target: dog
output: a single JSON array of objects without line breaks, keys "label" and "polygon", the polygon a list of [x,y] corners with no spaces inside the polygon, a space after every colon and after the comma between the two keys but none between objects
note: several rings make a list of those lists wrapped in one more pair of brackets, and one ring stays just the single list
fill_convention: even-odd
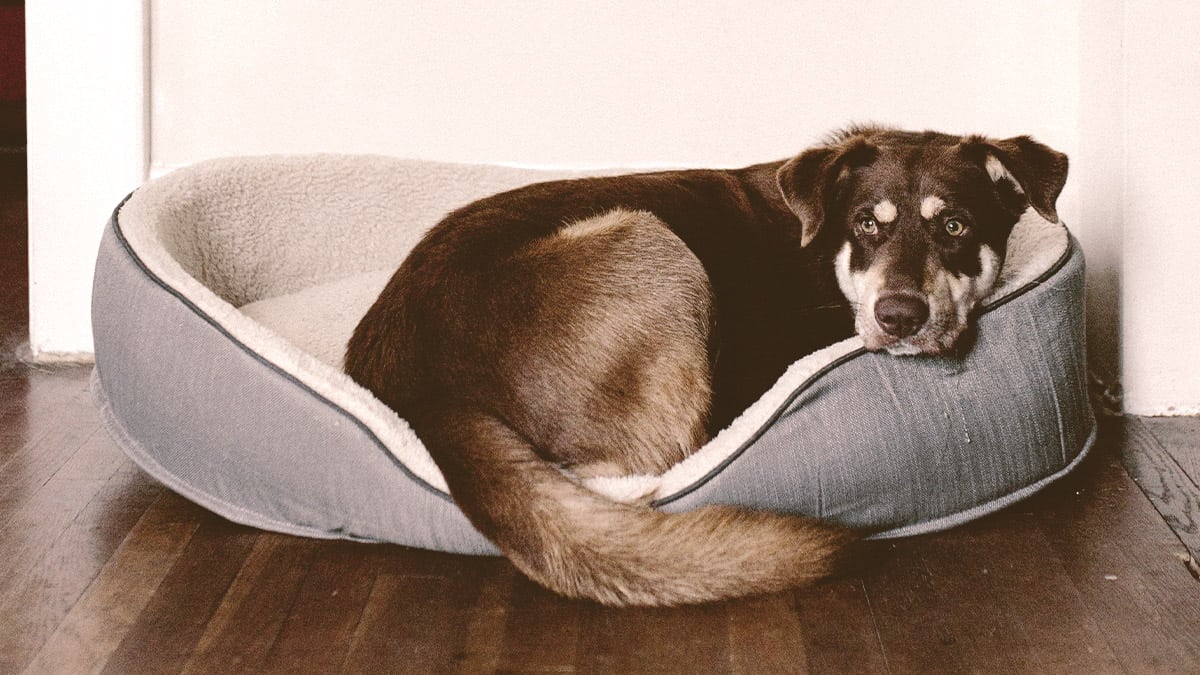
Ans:
[{"label": "dog", "polygon": [[399,268],[351,336],[345,356],[345,371],[408,421],[444,474],[452,496],[473,524],[529,578],[560,594],[616,605],[671,605],[711,601],[802,586],[832,573],[857,534],[841,526],[804,517],[715,505],[670,515],[641,504],[615,503],[581,484],[589,477],[661,473],[696,450],[762,394],[799,357],[857,332],[867,348],[901,355],[954,353],[974,310],[996,283],[1012,228],[1027,207],[1057,223],[1056,200],[1066,180],[1067,156],[1024,136],[1000,140],[859,126],[840,132],[791,159],[732,170],[685,170],[539,183],[489,197],[453,211],[428,232]]}]

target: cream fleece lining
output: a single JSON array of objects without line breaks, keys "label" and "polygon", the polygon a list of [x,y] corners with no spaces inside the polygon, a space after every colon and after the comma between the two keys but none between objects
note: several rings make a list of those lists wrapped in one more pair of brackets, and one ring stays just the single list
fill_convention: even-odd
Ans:
[{"label": "cream fleece lining", "polygon": [[[188,299],[237,340],[358,419],[418,478],[445,492],[445,479],[407,423],[341,372],[341,356],[350,334],[398,265],[425,232],[449,211],[478,198],[537,181],[623,172],[618,170],[581,173],[418,161],[363,155],[291,155],[216,159],[173,172],[140,188],[121,209],[118,222],[131,248],[154,275]],[[696,453],[662,475],[590,480],[591,488],[621,500],[667,497],[689,487],[737,450],[767,422],[798,386],[831,362],[862,347],[860,339],[850,338],[798,360],[756,403]],[[1009,240],[1009,254],[991,301],[1015,291],[1049,270],[1068,248],[1067,231],[1028,210]]]}]

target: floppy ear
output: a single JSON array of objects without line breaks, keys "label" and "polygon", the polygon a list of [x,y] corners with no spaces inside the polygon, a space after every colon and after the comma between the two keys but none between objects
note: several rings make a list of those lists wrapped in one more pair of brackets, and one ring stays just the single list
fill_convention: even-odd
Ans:
[{"label": "floppy ear", "polygon": [[878,149],[860,137],[854,137],[835,145],[819,146],[810,149],[784,163],[776,174],[777,182],[785,202],[798,218],[801,225],[801,246],[807,246],[815,239],[826,217],[826,206],[832,200],[837,184],[851,166],[869,164],[877,155]]},{"label": "floppy ear", "polygon": [[984,150],[983,163],[993,181],[1008,180],[1013,182],[1025,195],[1032,207],[1048,221],[1058,223],[1056,201],[1065,184],[1068,171],[1068,159],[1066,155],[1035,141],[1027,135],[996,141],[973,139]]}]

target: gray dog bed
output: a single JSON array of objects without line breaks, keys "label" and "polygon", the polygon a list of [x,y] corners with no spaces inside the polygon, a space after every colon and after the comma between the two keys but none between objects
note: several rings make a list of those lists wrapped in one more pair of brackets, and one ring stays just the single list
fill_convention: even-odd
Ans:
[{"label": "gray dog bed", "polygon": [[[382,541],[455,552],[495,553],[447,496],[444,479],[406,422],[341,373],[341,353],[353,328],[409,249],[446,211],[487,194],[568,173],[410,161],[382,157],[324,155],[221,159],[177,171],[140,188],[116,210],[103,238],[96,269],[93,314],[96,360],[93,387],[107,427],[122,448],[152,476],[195,502],[239,523],[304,536]],[[1096,426],[1086,401],[1082,315],[1083,263],[1078,244],[1064,229],[1028,212],[1014,231],[1000,285],[979,321],[979,338],[965,360],[871,354],[854,337],[801,359],[755,404],[700,451],[661,476],[634,476],[588,484],[618,499],[651,499],[662,509],[680,510],[715,501],[815,515],[897,536],[946,528],[998,509],[1033,493],[1070,470],[1093,444]]]}]

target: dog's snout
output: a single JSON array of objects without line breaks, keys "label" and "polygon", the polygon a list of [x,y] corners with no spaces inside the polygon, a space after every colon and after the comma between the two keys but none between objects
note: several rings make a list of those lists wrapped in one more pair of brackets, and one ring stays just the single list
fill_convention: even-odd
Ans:
[{"label": "dog's snout", "polygon": [[907,294],[890,294],[882,297],[876,302],[874,312],[876,320],[881,328],[890,336],[902,338],[915,334],[925,323],[929,316],[929,306],[923,299]]}]

